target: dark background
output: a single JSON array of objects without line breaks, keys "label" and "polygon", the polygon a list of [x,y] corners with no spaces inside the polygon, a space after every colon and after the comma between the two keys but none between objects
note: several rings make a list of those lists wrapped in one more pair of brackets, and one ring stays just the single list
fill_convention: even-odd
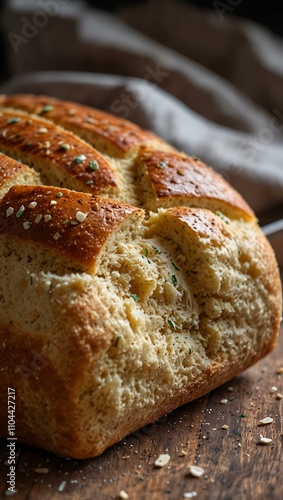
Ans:
[{"label": "dark background", "polygon": [[[277,35],[283,36],[283,3],[277,0],[260,0],[256,1],[246,0],[222,0],[218,2],[214,0],[182,0],[183,2],[193,4],[201,8],[215,9],[227,5],[227,10],[224,15],[230,15],[234,17],[243,18],[256,22],[267,28]],[[113,12],[120,7],[127,5],[149,3],[151,0],[85,0],[86,3],[96,8]],[[0,82],[9,77],[6,60],[4,26],[0,32]],[[0,0],[0,14],[5,4],[9,0]],[[229,1],[233,5],[232,12],[229,12]]]},{"label": "dark background", "polygon": [[[283,3],[277,0],[261,0],[255,1],[243,0],[237,4],[237,0],[235,0],[232,16],[243,17],[255,21],[267,27],[275,33],[283,36]],[[115,8],[129,4],[136,4],[147,3],[149,2],[138,0],[87,0],[87,3],[101,9],[115,11]],[[194,4],[198,7],[210,8],[214,9],[214,4],[213,0],[184,0],[182,2]],[[229,9],[229,0],[222,0],[218,5],[221,10],[221,4],[227,4]],[[231,5],[233,4],[231,0]]]}]

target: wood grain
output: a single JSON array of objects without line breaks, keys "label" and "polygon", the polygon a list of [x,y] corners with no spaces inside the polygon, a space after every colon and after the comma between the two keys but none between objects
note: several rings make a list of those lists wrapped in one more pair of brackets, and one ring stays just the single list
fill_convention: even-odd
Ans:
[{"label": "wood grain", "polygon": [[[12,497],[16,500],[55,500],[59,499],[102,500],[119,498],[120,490],[127,492],[130,499],[149,500],[176,500],[184,498],[184,492],[196,492],[198,500],[263,499],[271,498],[275,500],[283,498],[282,470],[283,466],[283,400],[275,398],[277,393],[283,393],[283,375],[276,372],[283,364],[283,327],[275,351],[240,376],[206,396],[173,412],[169,415],[131,435],[96,459],[81,461],[62,459],[44,451],[17,445],[16,487],[18,492]],[[0,440],[0,498],[6,498],[8,464],[7,441]],[[168,453],[171,458],[166,467],[158,468],[153,464],[160,453]],[[193,478],[188,471],[188,466],[193,464],[202,467],[205,474],[200,478]],[[259,444],[260,434],[272,438],[272,443],[267,445]],[[268,416],[275,420],[271,425],[259,426],[259,421]],[[40,474],[34,471],[39,467],[48,469],[48,473]],[[270,393],[272,386],[277,386],[278,392]],[[227,398],[227,404],[220,403]]]}]

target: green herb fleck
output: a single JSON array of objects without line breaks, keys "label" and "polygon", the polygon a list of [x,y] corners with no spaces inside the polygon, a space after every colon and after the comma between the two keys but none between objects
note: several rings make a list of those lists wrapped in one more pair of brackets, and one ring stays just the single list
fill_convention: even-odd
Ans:
[{"label": "green herb fleck", "polygon": [[87,186],[88,185],[90,185],[94,184],[94,181],[93,180],[90,180],[86,181]]},{"label": "green herb fleck", "polygon": [[161,162],[158,163],[158,167],[163,168],[167,166],[167,164],[166,163],[161,161]]},{"label": "green herb fleck", "polygon": [[34,277],[30,276],[30,285],[33,285],[33,278]]},{"label": "green herb fleck", "polygon": [[53,110],[55,108],[51,105],[45,105],[42,109],[41,113],[47,113]]},{"label": "green herb fleck", "polygon": [[148,259],[149,253],[148,248],[145,248],[145,256],[142,256],[143,258],[146,257],[147,259],[147,261],[150,265],[151,263],[151,262],[149,258]]},{"label": "green herb fleck", "polygon": [[63,196],[62,192],[58,191],[56,195],[56,197],[61,198]]},{"label": "green herb fleck", "polygon": [[174,268],[178,271],[180,271],[180,270],[176,264],[172,261],[171,261]]},{"label": "green herb fleck", "polygon": [[79,155],[74,158],[74,161],[79,164],[83,162],[85,159],[86,161],[86,156],[82,154]]},{"label": "green herb fleck", "polygon": [[140,300],[138,296],[135,294],[130,294],[130,297],[136,302]]},{"label": "green herb fleck", "polygon": [[161,252],[158,248],[152,245],[153,250],[154,248],[155,254],[160,254]]},{"label": "green herb fleck", "polygon": [[63,224],[66,225],[68,224],[69,220],[70,219],[65,219],[67,220],[64,220]]},{"label": "green herb fleck", "polygon": [[223,220],[226,224],[230,224],[230,219],[223,214],[222,212],[218,211],[216,211],[216,215]]},{"label": "green herb fleck", "polygon": [[17,216],[18,218],[22,216],[23,215],[25,211],[25,208],[22,204],[21,206],[16,214],[16,218]]},{"label": "green herb fleck", "polygon": [[89,168],[94,171],[98,170],[99,169],[99,165],[97,161],[93,160],[92,159],[89,163]]},{"label": "green herb fleck", "polygon": [[168,320],[167,320],[169,325],[172,329],[176,329],[176,326],[173,320],[169,318]]},{"label": "green herb fleck", "polygon": [[8,124],[18,123],[20,120],[20,118],[18,117],[11,117],[13,118],[9,118],[7,121],[7,125]]},{"label": "green herb fleck", "polygon": [[118,345],[119,340],[123,337],[119,336],[117,336],[115,342],[114,346],[117,347]]},{"label": "green herb fleck", "polygon": [[248,416],[244,413],[242,413],[241,416],[243,418],[247,417]]},{"label": "green herb fleck", "polygon": [[172,278],[172,282],[174,287],[176,287],[178,283],[178,281],[175,275],[173,273]]},{"label": "green herb fleck", "polygon": [[192,354],[192,350],[193,349],[189,348],[189,354]]}]

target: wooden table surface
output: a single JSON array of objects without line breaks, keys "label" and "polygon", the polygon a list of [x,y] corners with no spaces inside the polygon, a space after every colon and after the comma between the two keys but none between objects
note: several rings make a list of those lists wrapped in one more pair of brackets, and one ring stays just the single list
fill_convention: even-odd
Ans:
[{"label": "wooden table surface", "polygon": [[[16,488],[18,492],[12,498],[16,500],[81,499],[97,500],[127,498],[123,491],[129,495],[128,499],[151,500],[178,500],[183,498],[239,500],[283,499],[283,401],[278,394],[283,394],[283,374],[277,373],[278,369],[283,366],[283,328],[281,328],[278,345],[272,353],[253,367],[227,384],[196,401],[180,408],[157,422],[131,435],[96,459],[82,461],[62,459],[44,451],[18,445],[17,450]],[[0,450],[0,498],[7,498],[7,442],[1,439]],[[154,463],[157,457],[165,452],[171,456],[168,464],[162,468],[155,467]],[[204,468],[204,475],[199,478],[192,477],[187,470],[191,464]],[[259,425],[260,420],[271,416],[274,422],[264,426]],[[259,444],[260,435],[272,439],[271,444]]]}]

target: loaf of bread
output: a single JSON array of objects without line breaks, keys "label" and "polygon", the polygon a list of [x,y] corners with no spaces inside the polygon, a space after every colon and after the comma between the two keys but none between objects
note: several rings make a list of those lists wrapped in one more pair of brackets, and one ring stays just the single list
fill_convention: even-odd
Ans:
[{"label": "loaf of bread", "polygon": [[16,434],[18,441],[49,450],[63,456],[83,458],[96,456],[128,434],[176,408],[201,396],[240,373],[272,350],[276,342],[281,316],[281,284],[274,253],[259,226],[253,211],[236,191],[219,175],[196,158],[179,152],[156,136],[127,121],[88,107],[41,96],[14,95],[0,97],[0,337],[0,434],[7,438],[7,388],[15,389],[16,411]]}]

